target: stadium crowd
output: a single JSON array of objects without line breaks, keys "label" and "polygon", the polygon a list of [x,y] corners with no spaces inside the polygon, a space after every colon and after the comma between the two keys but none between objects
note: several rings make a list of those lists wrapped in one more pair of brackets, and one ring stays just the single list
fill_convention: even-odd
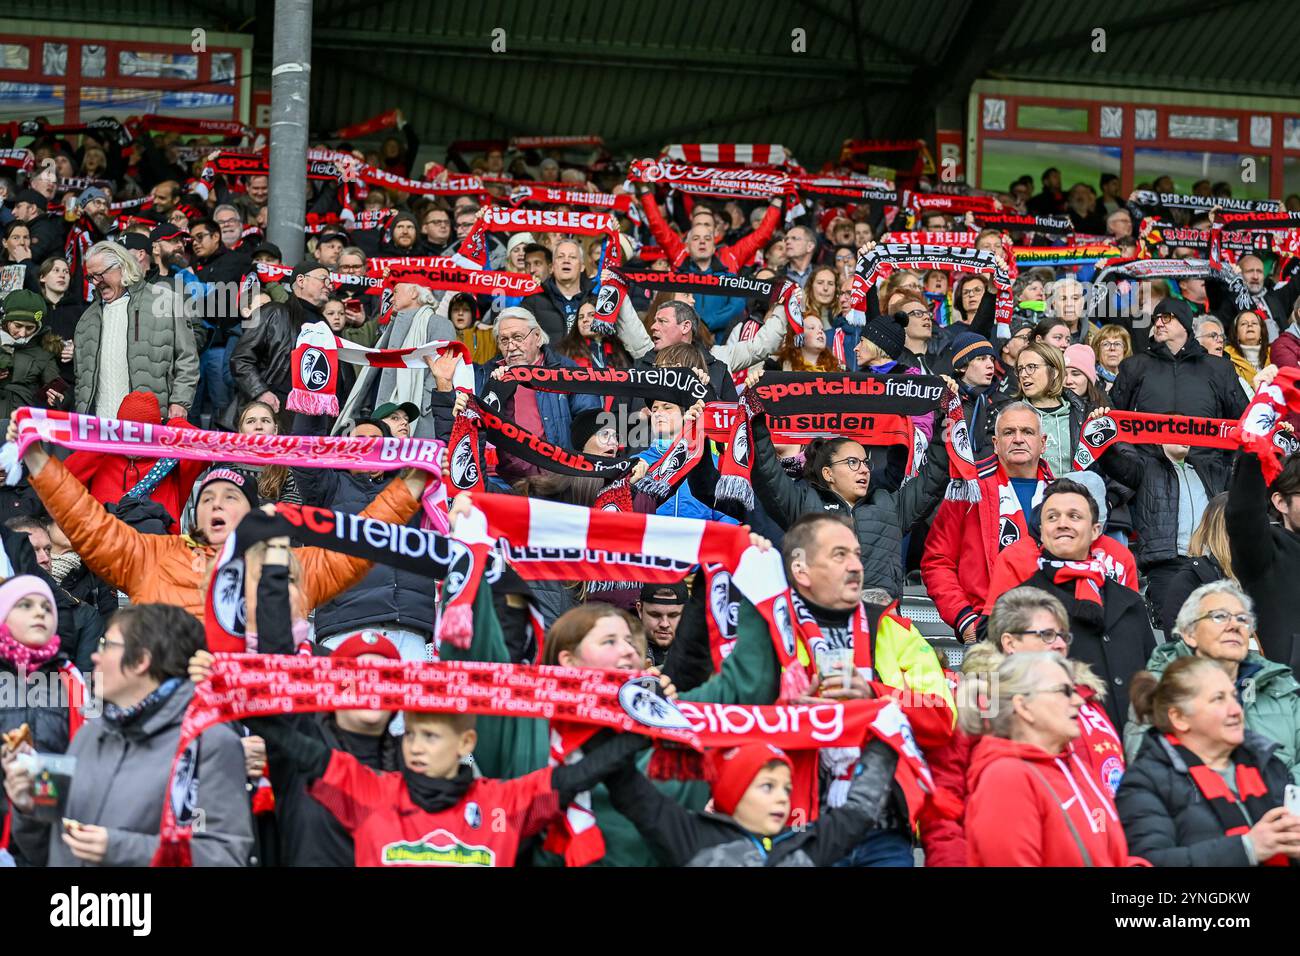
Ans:
[{"label": "stadium crowd", "polygon": [[[308,256],[289,266],[266,236],[269,175],[219,135],[138,128],[125,144],[104,128],[35,128],[1,143],[0,416],[9,420],[0,508],[0,730],[5,731],[3,861],[25,866],[191,863],[196,865],[1297,866],[1299,857],[1300,713],[1300,455],[1286,455],[1300,410],[1300,298],[1283,205],[1240,203],[1225,183],[1064,183],[1055,169],[990,192],[933,181],[886,183],[838,166],[808,174],[789,161],[710,163],[689,143],[656,160],[584,162],[561,140],[415,166],[418,139],[400,115],[378,151],[322,142],[309,163]],[[228,652],[287,657],[304,681],[369,669],[411,682],[395,662],[483,662],[526,681],[548,673],[636,674],[614,694],[638,724],[376,703],[341,693],[329,709],[238,710],[187,737],[181,723],[232,680]],[[703,753],[646,731],[675,716],[709,734]],[[325,512],[371,519],[348,543],[318,527]],[[431,542],[425,564],[381,542],[404,540],[401,525]],[[741,711],[781,731],[724,733]],[[823,736],[794,728],[797,716],[851,728]]]}]

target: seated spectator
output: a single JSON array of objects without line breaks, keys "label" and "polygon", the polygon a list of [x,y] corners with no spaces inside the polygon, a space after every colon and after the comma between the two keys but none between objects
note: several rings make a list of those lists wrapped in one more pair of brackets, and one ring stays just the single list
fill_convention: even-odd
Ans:
[{"label": "seated spectator", "polygon": [[[1198,587],[1183,604],[1173,630],[1176,639],[1157,647],[1148,663],[1147,670],[1158,677],[1172,661],[1189,655],[1218,662],[1235,686],[1245,714],[1246,728],[1276,743],[1274,754],[1287,768],[1294,782],[1300,783],[1300,686],[1289,667],[1269,660],[1252,650],[1255,619],[1252,602],[1236,583],[1224,580]],[[1143,728],[1131,719],[1124,733],[1130,760],[1140,745]]]},{"label": "seated spectator", "polygon": [[1300,858],[1300,819],[1283,808],[1284,789],[1292,778],[1275,753],[1277,744],[1247,729],[1234,684],[1219,662],[1190,655],[1170,662],[1159,679],[1145,671],[1134,676],[1132,697],[1137,720],[1151,724],[1123,778],[1116,801],[1131,852],[1156,866],[1216,866],[1295,865]]},{"label": "seated spectator", "polygon": [[1068,759],[1067,748],[1080,734],[1081,697],[1069,662],[1057,652],[1029,651],[1005,656],[992,673],[966,675],[959,713],[960,729],[979,738],[971,753],[964,826],[969,866],[1123,866],[1128,864],[1128,850],[1112,798],[1077,761]]},{"label": "seated spectator", "polygon": [[[83,725],[67,752],[78,760],[63,813],[76,827],[33,819],[33,777],[7,748],[4,753],[5,790],[14,813],[12,838],[26,859],[49,866],[149,866],[159,846],[159,827],[184,716],[195,691],[186,677],[188,659],[205,644],[202,625],[183,610],[172,605],[143,604],[118,611],[95,656],[96,679],[104,698],[104,715]],[[247,866],[253,845],[243,746],[231,726],[218,724],[203,733],[193,747],[195,790],[176,817],[185,826],[201,808],[203,825],[194,829],[190,853],[196,866]]]}]

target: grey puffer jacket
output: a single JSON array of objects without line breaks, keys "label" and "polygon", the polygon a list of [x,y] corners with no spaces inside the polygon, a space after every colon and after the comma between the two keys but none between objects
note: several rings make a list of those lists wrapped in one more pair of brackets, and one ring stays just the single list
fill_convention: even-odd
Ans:
[{"label": "grey puffer jacket", "polygon": [[[171,403],[191,408],[198,384],[199,368],[195,338],[181,301],[168,286],[141,282],[127,288],[127,364],[131,391],[148,390],[155,395],[164,414]],[[97,299],[88,305],[77,325],[74,337],[75,389],[75,411],[85,414],[93,413],[98,385],[101,335],[103,322],[103,303]]]},{"label": "grey puffer jacket", "polygon": [[[67,751],[78,760],[64,813],[68,818],[108,829],[108,848],[102,866],[148,866],[159,846],[159,825],[184,713],[194,694],[193,685],[185,679],[158,709],[125,726],[115,726],[101,717],[87,721]],[[247,866],[253,843],[250,805],[245,786],[246,774],[243,748],[234,730],[221,724],[204,732],[198,740],[198,794],[195,806],[203,811],[203,827],[195,827],[191,849],[194,866]],[[44,823],[15,812],[12,836],[27,858],[62,867],[91,865],[75,857],[60,837],[61,825]]]},{"label": "grey puffer jacket", "polygon": [[948,485],[948,457],[942,441],[931,442],[927,453],[928,461],[921,473],[908,480],[894,493],[871,484],[867,495],[852,505],[833,491],[787,475],[778,461],[764,415],[755,415],[752,420],[754,441],[753,488],[770,517],[784,529],[805,513],[837,513],[851,518],[861,547],[863,570],[862,588],[884,588],[896,599],[901,597],[904,581],[901,553],[901,538],[940,502]]}]

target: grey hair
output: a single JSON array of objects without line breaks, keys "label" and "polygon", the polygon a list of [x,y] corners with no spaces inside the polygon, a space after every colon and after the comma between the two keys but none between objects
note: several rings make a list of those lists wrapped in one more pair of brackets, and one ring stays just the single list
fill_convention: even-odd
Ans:
[{"label": "grey hair", "polygon": [[1039,431],[1042,432],[1041,419],[1038,410],[1027,402],[1019,400],[1007,403],[998,410],[994,420],[994,430],[996,430],[1003,415],[1013,411],[1023,411],[1033,413],[1035,420],[1039,421]]},{"label": "grey hair", "polygon": [[229,210],[235,212],[239,217],[241,224],[243,223],[245,217],[242,211],[237,207],[231,204],[225,203],[227,204],[220,204],[214,208],[212,214],[214,221],[217,214],[223,210]]},{"label": "grey hair", "polygon": [[529,310],[519,306],[515,306],[503,310],[499,313],[493,330],[495,338],[499,340],[501,322],[507,319],[514,319],[522,321],[530,328],[535,328],[539,331],[540,340],[543,345],[549,344],[549,338],[545,330],[541,328],[534,314]]},{"label": "grey hair", "polygon": [[1212,324],[1218,328],[1220,332],[1224,332],[1224,325],[1221,320],[1214,316],[1210,315],[1201,315],[1196,318],[1193,323],[1194,335],[1199,336],[1205,327]]},{"label": "grey hair", "polygon": [[422,305],[434,305],[438,300],[438,291],[420,285],[417,295],[417,301]]},{"label": "grey hair", "polygon": [[1048,662],[1058,665],[1073,683],[1074,672],[1066,658],[1059,653],[1048,651],[1036,651],[997,656],[997,660],[989,660],[990,669],[972,672],[969,668],[958,688],[958,721],[962,730],[972,735],[988,735],[1005,738],[1010,736],[1015,716],[1012,698],[1030,694],[1039,689],[1033,672],[1040,663]]},{"label": "grey hair", "polygon": [[1254,604],[1251,598],[1236,582],[1229,579],[1223,579],[1202,585],[1194,590],[1188,597],[1179,610],[1173,628],[1173,633],[1184,640],[1201,614],[1200,607],[1205,598],[1215,594],[1223,594],[1235,597],[1242,605],[1246,612],[1254,613]]},{"label": "grey hair", "polygon": [[1000,638],[1003,633],[1013,633],[1025,630],[1035,612],[1042,610],[1050,611],[1056,618],[1061,628],[1068,628],[1069,618],[1061,601],[1050,593],[1035,587],[1022,586],[1007,591],[996,600],[988,621],[988,638],[1000,651]]},{"label": "grey hair", "polygon": [[585,264],[586,256],[582,245],[578,240],[568,237],[557,240],[552,249],[552,253],[558,251],[559,247],[566,244],[574,246],[578,254],[580,264]]},{"label": "grey hair", "polygon": [[361,260],[363,265],[369,260],[364,250],[356,246],[347,246],[340,252],[340,257],[347,255],[358,256]]},{"label": "grey hair", "polygon": [[130,287],[144,280],[144,275],[135,256],[125,247],[110,240],[103,240],[92,245],[86,256],[86,262],[97,256],[108,256],[115,264],[121,268],[124,287]]}]

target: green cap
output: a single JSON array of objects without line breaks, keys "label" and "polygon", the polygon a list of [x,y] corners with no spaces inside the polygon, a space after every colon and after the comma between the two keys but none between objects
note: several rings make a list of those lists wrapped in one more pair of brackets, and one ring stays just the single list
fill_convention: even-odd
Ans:
[{"label": "green cap", "polygon": [[47,304],[40,295],[27,289],[16,289],[5,296],[3,304],[3,312],[2,321],[21,321],[32,322],[40,327]]}]

